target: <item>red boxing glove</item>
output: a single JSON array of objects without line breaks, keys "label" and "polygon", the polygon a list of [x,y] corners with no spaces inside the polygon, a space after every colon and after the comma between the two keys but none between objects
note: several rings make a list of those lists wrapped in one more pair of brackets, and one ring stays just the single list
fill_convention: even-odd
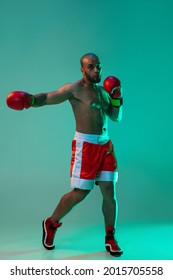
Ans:
[{"label": "red boxing glove", "polygon": [[104,80],[103,85],[104,89],[110,94],[111,100],[112,105],[116,107],[120,107],[121,106],[123,102],[123,98],[121,96],[121,83],[119,79],[113,76],[109,76]]},{"label": "red boxing glove", "polygon": [[32,106],[35,102],[35,98],[34,96],[29,94],[25,92],[20,91],[16,91],[9,93],[9,94],[6,99],[6,102],[9,108],[16,110],[23,110],[24,108],[26,109]]}]

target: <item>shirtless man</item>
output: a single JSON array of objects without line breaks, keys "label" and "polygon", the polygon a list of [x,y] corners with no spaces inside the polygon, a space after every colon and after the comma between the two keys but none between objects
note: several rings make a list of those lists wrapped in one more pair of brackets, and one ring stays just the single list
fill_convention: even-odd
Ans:
[{"label": "shirtless man", "polygon": [[122,106],[113,106],[111,102],[111,97],[99,83],[101,79],[102,70],[99,57],[91,52],[81,57],[81,70],[83,78],[73,83],[68,83],[64,85],[57,90],[51,92],[32,95],[25,93],[20,93],[26,96],[18,99],[23,99],[16,105],[11,106],[10,101],[16,98],[7,96],[7,105],[14,109],[20,110],[24,108],[34,107],[38,107],[46,105],[58,104],[68,100],[71,104],[76,122],[76,130],[74,138],[72,142],[72,152],[70,173],[71,177],[71,184],[72,190],[68,193],[62,196],[59,203],[53,213],[51,217],[47,218],[43,221],[43,245],[46,249],[51,250],[55,248],[54,239],[57,228],[63,224],[60,221],[74,206],[88,196],[92,189],[95,183],[99,185],[103,198],[102,208],[105,224],[105,245],[106,249],[111,255],[120,256],[123,252],[119,246],[114,236],[117,216],[117,201],[115,191],[115,187],[117,179],[117,164],[115,155],[113,149],[113,145],[108,135],[108,117],[115,122],[120,121],[122,113]]}]

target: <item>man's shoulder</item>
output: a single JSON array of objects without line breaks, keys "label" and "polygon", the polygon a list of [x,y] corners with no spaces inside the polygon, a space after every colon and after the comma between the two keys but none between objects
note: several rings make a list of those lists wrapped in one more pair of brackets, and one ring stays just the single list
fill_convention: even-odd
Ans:
[{"label": "man's shoulder", "polygon": [[109,94],[107,93],[102,85],[98,85],[98,87],[101,93],[103,99],[107,102],[109,102],[110,98]]},{"label": "man's shoulder", "polygon": [[73,92],[76,91],[76,90],[81,88],[82,86],[82,81],[80,80],[76,80],[78,81],[66,83],[65,85],[69,90]]},{"label": "man's shoulder", "polygon": [[99,84],[97,86],[102,92],[104,90],[103,86]]},{"label": "man's shoulder", "polygon": [[79,98],[81,91],[82,86],[83,88],[82,81],[83,80],[77,80],[77,81],[69,83],[68,82],[65,86],[67,91],[71,93],[71,95],[69,99],[71,101],[79,99]]},{"label": "man's shoulder", "polygon": [[98,87],[100,90],[102,94],[103,95],[107,95],[109,93],[107,93],[102,85],[98,85]]},{"label": "man's shoulder", "polygon": [[82,80],[78,80],[74,82],[73,81],[72,86],[74,90],[81,89],[82,86],[83,88],[83,81]]}]

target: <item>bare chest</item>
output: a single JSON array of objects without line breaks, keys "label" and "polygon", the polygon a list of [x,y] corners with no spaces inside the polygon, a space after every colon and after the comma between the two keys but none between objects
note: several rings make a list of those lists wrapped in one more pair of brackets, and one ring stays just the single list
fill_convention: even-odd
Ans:
[{"label": "bare chest", "polygon": [[94,89],[90,89],[84,88],[78,92],[74,93],[74,97],[81,102],[87,106],[91,107],[89,106],[94,102],[100,103],[102,99],[101,90],[98,88]]}]

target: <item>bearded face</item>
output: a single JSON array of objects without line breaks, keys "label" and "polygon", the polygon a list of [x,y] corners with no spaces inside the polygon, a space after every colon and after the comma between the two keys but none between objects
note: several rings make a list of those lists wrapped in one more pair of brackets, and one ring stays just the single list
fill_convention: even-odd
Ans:
[{"label": "bearded face", "polygon": [[89,56],[84,59],[83,64],[81,69],[84,77],[85,79],[92,83],[99,83],[101,81],[101,77],[102,71],[101,65],[97,56]]}]

